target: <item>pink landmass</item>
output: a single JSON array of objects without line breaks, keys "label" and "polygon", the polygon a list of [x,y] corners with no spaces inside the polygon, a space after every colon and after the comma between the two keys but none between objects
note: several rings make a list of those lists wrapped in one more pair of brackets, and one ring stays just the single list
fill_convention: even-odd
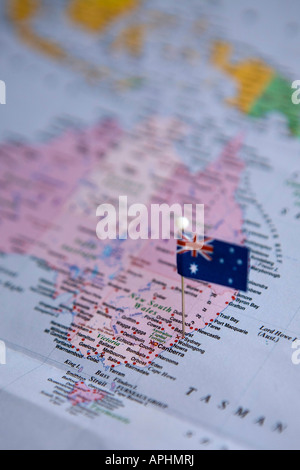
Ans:
[{"label": "pink landmass", "polygon": [[48,230],[55,229],[55,218],[64,211],[64,207],[68,200],[83,182],[85,177],[99,165],[108,151],[117,144],[121,136],[121,130],[114,121],[107,120],[86,131],[76,131],[70,130],[59,138],[40,145],[33,146],[21,144],[5,144],[0,149],[0,224],[1,228],[0,251],[9,252],[28,253],[32,247]]},{"label": "pink landmass", "polygon": [[[220,157],[202,172],[192,174],[181,163],[174,144],[186,130],[177,121],[153,118],[133,132],[122,136],[117,126],[111,122],[91,132],[87,131],[80,136],[88,149],[84,157],[78,149],[78,137],[71,133],[55,144],[49,144],[42,150],[46,164],[42,171],[43,202],[36,204],[34,214],[23,199],[15,220],[5,219],[5,237],[0,240],[0,250],[13,252],[16,229],[19,237],[30,234],[30,244],[26,237],[22,247],[23,251],[43,259],[57,272],[55,297],[69,293],[68,304],[73,312],[73,320],[68,336],[69,347],[91,360],[102,360],[105,365],[113,367],[123,364],[145,367],[151,364],[157,356],[180,341],[182,335],[180,279],[176,271],[175,240],[100,241],[96,237],[96,207],[102,203],[117,203],[119,195],[128,195],[129,203],[137,202],[147,204],[156,203],[205,204],[205,221],[208,228],[207,235],[237,243],[243,243],[241,209],[234,198],[244,166],[239,157],[241,142],[239,138],[229,143]],[[216,319],[236,294],[232,289],[186,280],[186,327],[188,332],[194,333]],[[24,170],[23,179],[31,181],[37,171],[34,158]],[[28,196],[24,186],[21,192],[22,198],[40,201],[34,184]],[[20,225],[28,219],[28,211],[31,217],[22,236]],[[46,192],[44,182],[47,175],[52,183]],[[102,150],[99,164],[98,146]],[[53,198],[60,200],[55,206]],[[56,157],[59,165],[53,165]]]}]

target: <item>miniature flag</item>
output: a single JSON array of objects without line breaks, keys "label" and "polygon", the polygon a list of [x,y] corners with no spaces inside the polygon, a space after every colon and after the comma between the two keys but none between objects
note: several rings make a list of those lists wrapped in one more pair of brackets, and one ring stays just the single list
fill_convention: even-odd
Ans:
[{"label": "miniature flag", "polygon": [[247,291],[248,281],[249,256],[250,250],[245,247],[210,238],[201,239],[194,235],[190,236],[185,233],[182,238],[177,243],[177,268],[178,272],[182,277],[209,282],[229,287],[238,290]]}]

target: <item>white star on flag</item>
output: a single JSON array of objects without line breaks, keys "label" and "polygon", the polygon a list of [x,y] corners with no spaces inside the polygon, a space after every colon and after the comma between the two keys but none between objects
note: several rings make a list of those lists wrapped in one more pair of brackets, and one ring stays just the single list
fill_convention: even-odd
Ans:
[{"label": "white star on flag", "polygon": [[198,270],[198,266],[195,264],[191,264],[190,266],[190,270],[192,274],[196,274]]}]

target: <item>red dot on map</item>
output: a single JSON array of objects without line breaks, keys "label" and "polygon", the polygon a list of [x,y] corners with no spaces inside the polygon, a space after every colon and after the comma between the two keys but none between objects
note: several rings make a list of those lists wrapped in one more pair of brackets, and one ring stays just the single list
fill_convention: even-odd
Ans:
[{"label": "red dot on map", "polygon": [[171,343],[170,346],[173,346],[173,343]]},{"label": "red dot on map", "polygon": [[164,331],[164,328],[160,329],[163,331]]},{"label": "red dot on map", "polygon": [[228,303],[230,302],[225,302],[226,305],[230,304]]},{"label": "red dot on map", "polygon": [[120,365],[122,363],[118,362],[117,364]]},{"label": "red dot on map", "polygon": [[209,323],[205,323],[206,327],[208,324]]},{"label": "red dot on map", "polygon": [[193,327],[190,327],[191,330],[193,330]]},{"label": "red dot on map", "polygon": [[158,354],[156,354],[155,357],[158,357]]},{"label": "red dot on map", "polygon": [[116,366],[112,365],[111,367],[114,368]]},{"label": "red dot on map", "polygon": [[139,325],[140,323],[141,322],[137,322],[135,323]]},{"label": "red dot on map", "polygon": [[133,364],[134,365],[136,365],[135,361]]},{"label": "red dot on map", "polygon": [[91,353],[87,353],[88,357],[90,354]]},{"label": "red dot on map", "polygon": [[136,333],[137,332],[133,332],[134,336]]},{"label": "red dot on map", "polygon": [[176,329],[174,328],[176,327],[172,327],[172,330]]},{"label": "red dot on map", "polygon": [[125,364],[129,363],[127,362],[129,361],[125,361]]}]

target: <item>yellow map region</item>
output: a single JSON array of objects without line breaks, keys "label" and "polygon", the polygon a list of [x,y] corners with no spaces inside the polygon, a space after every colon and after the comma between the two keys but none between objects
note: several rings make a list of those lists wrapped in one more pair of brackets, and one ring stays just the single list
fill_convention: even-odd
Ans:
[{"label": "yellow map region", "polygon": [[89,81],[101,80],[105,76],[107,76],[108,71],[103,67],[88,63],[84,59],[75,57],[64,49],[64,47],[50,38],[41,36],[40,33],[36,32],[34,26],[33,21],[43,13],[44,0],[6,0],[6,8],[7,14],[14,27],[16,32],[24,44],[44,55],[54,60],[62,62],[77,71],[84,74]]},{"label": "yellow map region", "polygon": [[41,0],[9,0],[7,3],[8,16],[14,25],[18,34],[22,40],[30,46],[49,56],[58,60],[62,60],[66,58],[66,53],[59,45],[52,41],[41,37],[35,33],[31,26],[31,22],[39,13],[42,7],[42,3]]},{"label": "yellow map region", "polygon": [[137,57],[141,55],[144,42],[144,39],[146,31],[146,27],[142,25],[134,25],[124,30],[119,36],[114,43],[113,47],[117,49],[124,49],[128,51],[132,56]]},{"label": "yellow map region", "polygon": [[241,111],[248,114],[251,110],[256,101],[260,98],[272,81],[275,75],[275,71],[263,62],[257,59],[250,59],[234,64],[231,61],[233,50],[232,46],[223,42],[216,42],[214,45],[211,59],[213,64],[235,80],[238,84],[238,92],[237,96],[228,100],[229,104],[237,108]]},{"label": "yellow map region", "polygon": [[92,32],[98,32],[103,30],[119,17],[133,10],[139,6],[140,0],[72,0],[68,9],[68,14],[72,21],[84,28]]},{"label": "yellow map region", "polygon": [[20,22],[32,19],[37,13],[40,7],[40,0],[11,0],[7,2],[8,4],[8,9],[10,18],[14,22]]},{"label": "yellow map region", "polygon": [[[89,79],[101,79],[103,75],[107,75],[107,71],[99,67],[87,63],[82,59],[78,59],[74,57],[64,49],[64,47],[50,38],[41,36],[34,28],[33,21],[43,13],[44,4],[43,0],[6,0],[7,9],[7,13],[18,35],[25,44],[49,57],[56,60],[63,61],[78,70],[86,74]],[[69,0],[67,9],[63,11],[69,18],[74,26],[79,26],[91,33],[100,33],[111,23],[122,15],[135,9],[140,4],[140,0]],[[112,46],[117,49],[124,49],[132,55],[136,57],[140,55],[143,47],[146,30],[146,26],[140,25],[131,25],[123,31],[122,31]]]}]

